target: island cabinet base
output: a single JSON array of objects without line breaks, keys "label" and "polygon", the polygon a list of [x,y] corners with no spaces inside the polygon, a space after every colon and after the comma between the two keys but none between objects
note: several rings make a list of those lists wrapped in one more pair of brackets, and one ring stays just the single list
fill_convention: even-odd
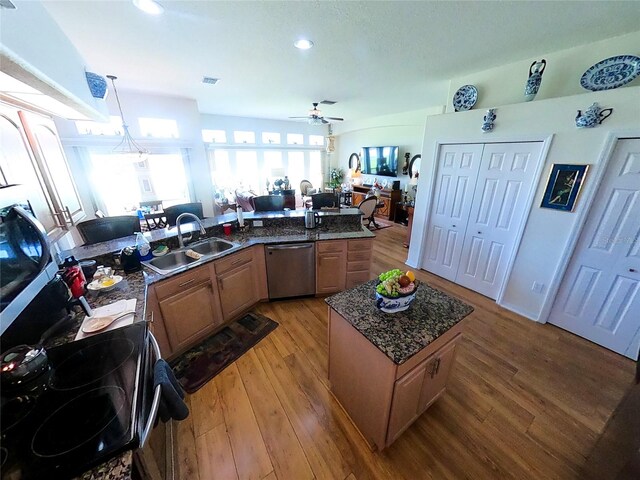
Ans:
[{"label": "island cabinet base", "polygon": [[444,393],[447,379],[455,354],[455,346],[461,337],[462,327],[459,323],[400,365],[396,364],[361,334],[343,317],[330,307],[329,312],[329,379],[332,393],[340,403],[371,448],[381,450],[392,444],[432,403]]}]

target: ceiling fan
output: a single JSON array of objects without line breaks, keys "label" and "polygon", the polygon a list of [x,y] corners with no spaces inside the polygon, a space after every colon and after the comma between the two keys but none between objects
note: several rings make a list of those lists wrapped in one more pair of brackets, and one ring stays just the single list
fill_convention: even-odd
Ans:
[{"label": "ceiling fan", "polygon": [[319,103],[315,102],[313,104],[313,109],[310,110],[308,116],[294,117],[288,117],[294,119],[307,119],[310,125],[316,125],[327,124],[332,123],[329,121],[342,121],[345,119],[337,117],[328,117],[322,116],[321,111],[317,108]]}]

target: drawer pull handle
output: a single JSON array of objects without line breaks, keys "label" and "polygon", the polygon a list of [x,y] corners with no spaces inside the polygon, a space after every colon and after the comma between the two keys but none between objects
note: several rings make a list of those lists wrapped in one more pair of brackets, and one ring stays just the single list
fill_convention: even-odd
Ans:
[{"label": "drawer pull handle", "polygon": [[243,259],[236,259],[238,260],[234,260],[231,264],[231,265],[235,265],[243,261]]},{"label": "drawer pull handle", "polygon": [[183,282],[179,284],[179,287],[183,287],[192,283],[196,280],[194,279],[190,279],[190,280]]}]

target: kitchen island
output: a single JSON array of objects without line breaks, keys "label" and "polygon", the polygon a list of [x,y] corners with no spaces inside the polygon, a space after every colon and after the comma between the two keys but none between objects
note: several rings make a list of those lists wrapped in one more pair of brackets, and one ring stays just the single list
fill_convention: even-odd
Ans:
[{"label": "kitchen island", "polygon": [[392,314],[381,312],[375,305],[375,279],[327,298],[326,302],[329,306],[329,379],[332,392],[348,414],[371,448],[381,450],[392,444],[424,411],[444,393],[449,372],[454,360],[455,347],[462,334],[462,320],[473,311],[472,307],[423,283],[419,284],[415,300],[406,311]]}]

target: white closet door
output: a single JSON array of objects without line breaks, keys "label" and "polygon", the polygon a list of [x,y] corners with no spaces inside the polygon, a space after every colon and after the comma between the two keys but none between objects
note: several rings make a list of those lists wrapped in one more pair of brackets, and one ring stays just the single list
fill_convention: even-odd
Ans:
[{"label": "white closet door", "polygon": [[[609,349],[635,359],[638,353],[638,338],[637,333],[640,328],[640,139],[619,140],[571,260],[549,318],[550,322]],[[635,346],[631,341],[635,337]]]},{"label": "white closet door", "polygon": [[423,268],[447,279],[454,281],[457,273],[467,224],[483,149],[483,144],[469,144],[467,145],[446,145],[441,148],[436,173],[437,177],[430,219],[430,225],[427,234],[427,249],[423,262]]},{"label": "white closet door", "polygon": [[522,143],[487,144],[484,148],[461,256],[460,264],[455,282],[493,299],[497,298],[504,281],[509,260],[516,245],[516,236],[522,221],[530,207],[528,201],[540,157],[542,142]]}]

